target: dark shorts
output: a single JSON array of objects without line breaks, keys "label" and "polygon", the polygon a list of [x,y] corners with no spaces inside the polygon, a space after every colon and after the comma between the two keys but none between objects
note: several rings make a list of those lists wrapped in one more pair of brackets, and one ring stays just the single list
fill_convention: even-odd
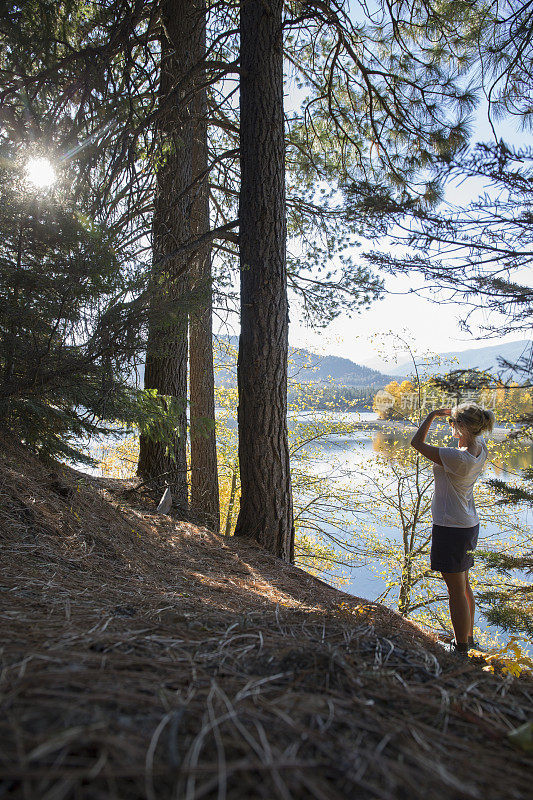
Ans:
[{"label": "dark shorts", "polygon": [[453,528],[434,524],[432,530],[431,553],[431,570],[447,573],[456,573],[463,572],[473,566],[474,560],[472,555],[467,551],[472,551],[476,548],[479,531],[479,525],[467,528]]}]

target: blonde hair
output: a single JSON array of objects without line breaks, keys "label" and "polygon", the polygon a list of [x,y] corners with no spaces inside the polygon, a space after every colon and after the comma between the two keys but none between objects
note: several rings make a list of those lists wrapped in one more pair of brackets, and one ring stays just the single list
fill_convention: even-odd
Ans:
[{"label": "blonde hair", "polygon": [[476,436],[486,431],[490,433],[493,429],[495,422],[495,416],[493,412],[482,408],[477,404],[473,402],[465,402],[452,409],[451,419],[472,435]]}]

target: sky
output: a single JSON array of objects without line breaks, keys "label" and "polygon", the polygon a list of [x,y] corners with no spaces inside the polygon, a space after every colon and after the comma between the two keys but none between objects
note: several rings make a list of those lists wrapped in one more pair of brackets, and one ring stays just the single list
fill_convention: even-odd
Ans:
[{"label": "sky", "polygon": [[[430,351],[436,353],[458,351],[526,339],[527,335],[522,331],[498,338],[484,339],[483,326],[489,321],[481,311],[470,318],[470,333],[460,327],[466,316],[466,307],[458,303],[444,303],[437,295],[431,300],[412,293],[412,278],[405,276],[399,277],[385,276],[386,295],[382,300],[374,302],[369,309],[351,317],[344,314],[323,330],[313,330],[305,325],[297,303],[291,303],[289,339],[292,346],[307,348],[320,353],[348,358],[358,363],[378,367],[377,361],[393,363],[406,358],[397,351],[401,348],[399,337],[407,339],[417,353]],[[504,119],[495,123],[496,136],[517,147],[533,146],[533,136],[519,127],[515,120]],[[486,103],[479,103],[472,122],[472,141],[494,141],[494,132],[489,123]],[[459,189],[449,189],[445,198],[455,204],[464,203],[464,185]],[[298,102],[291,88],[286,103]],[[363,242],[362,251],[377,249],[374,242],[369,242],[366,249]],[[489,322],[498,322],[494,316]],[[422,285],[417,278],[417,287]]]},{"label": "sky", "polygon": [[[334,355],[347,358],[360,364],[378,367],[377,361],[405,361],[405,349],[401,343],[401,339],[407,340],[414,351],[420,355],[427,352],[437,353],[467,350],[526,338],[524,332],[493,339],[476,339],[482,332],[477,325],[470,335],[460,328],[459,321],[466,316],[464,307],[457,303],[436,303],[412,294],[396,294],[408,291],[408,278],[397,279],[389,278],[387,282],[388,288],[395,292],[372,304],[370,308],[350,318],[345,313],[323,330],[312,330],[303,323],[296,310],[291,306],[289,339],[292,346],[306,348],[323,355]],[[479,323],[483,320],[480,314]]]}]

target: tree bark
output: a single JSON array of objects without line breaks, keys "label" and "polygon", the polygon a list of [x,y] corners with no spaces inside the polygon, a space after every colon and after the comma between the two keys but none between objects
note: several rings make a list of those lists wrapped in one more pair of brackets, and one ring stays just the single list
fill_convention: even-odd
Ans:
[{"label": "tree bark", "polygon": [[239,458],[241,485],[241,505],[235,535],[253,537],[271,553],[292,562],[294,531],[286,413],[287,405],[288,311],[286,269],[285,168],[284,146],[282,0],[241,0],[241,71],[240,110],[241,142],[240,241],[241,327],[238,363],[238,390]]},{"label": "tree bark", "polygon": [[167,484],[171,490],[174,510],[185,515],[188,509],[188,496],[186,446],[187,421],[186,416],[188,335],[188,271],[190,256],[187,251],[162,263],[162,259],[189,240],[191,235],[191,188],[194,121],[193,116],[192,69],[196,63],[198,31],[197,10],[189,0],[161,0],[161,64],[159,121],[157,130],[161,163],[158,170],[152,234],[153,257],[151,309],[145,370],[145,387],[174,398],[183,405],[175,435],[171,443],[157,442],[145,435],[141,436],[138,474],[162,491]]},{"label": "tree bark", "polygon": [[[215,421],[212,321],[211,242],[201,246],[193,258],[191,280],[190,344],[190,458],[191,462],[190,495],[190,506],[194,519],[212,530],[219,531],[220,517]],[[192,234],[199,237],[210,230],[208,158],[207,93],[205,88],[199,88],[195,95],[194,110],[193,177]],[[196,0],[195,4],[203,22],[199,40],[198,61],[205,59],[206,37],[205,23],[206,15],[205,0]],[[205,70],[197,72],[197,83],[201,85],[205,77]]]}]

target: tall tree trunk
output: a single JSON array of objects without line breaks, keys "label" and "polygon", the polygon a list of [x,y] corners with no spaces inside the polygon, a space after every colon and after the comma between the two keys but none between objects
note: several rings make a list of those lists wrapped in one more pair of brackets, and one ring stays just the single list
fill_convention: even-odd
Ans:
[{"label": "tall tree trunk", "polygon": [[[190,495],[191,510],[195,520],[218,532],[220,524],[219,494],[215,424],[212,319],[211,256],[211,243],[207,243],[196,253],[192,263],[191,286],[190,339],[190,458],[191,462]],[[207,90],[201,87],[195,95],[194,111],[193,176],[194,184],[192,214],[192,233],[199,236],[210,230],[207,122]],[[205,0],[196,0],[194,4],[198,9],[201,28],[197,58],[200,62],[205,59],[206,35],[205,25],[206,15]],[[197,72],[197,83],[201,85],[205,78],[205,69]]]},{"label": "tall tree trunk", "polygon": [[286,414],[287,404],[288,309],[286,272],[285,163],[284,153],[282,0],[241,0],[241,88],[240,93],[241,159],[240,222],[241,328],[239,346],[238,371],[239,406],[238,410],[241,501],[235,535],[253,537],[269,551],[286,560],[293,560],[294,530]]},{"label": "tall tree trunk", "polygon": [[171,444],[154,441],[147,436],[141,436],[138,474],[162,490],[166,484],[171,487],[174,510],[186,515],[188,506],[186,447],[186,419],[188,332],[188,269],[191,253],[186,251],[160,263],[191,238],[191,187],[194,120],[193,115],[192,68],[196,62],[198,21],[196,10],[190,0],[161,0],[161,55],[160,108],[158,130],[161,165],[158,170],[152,234],[153,248],[152,301],[145,371],[145,387],[174,398],[184,406]]}]

